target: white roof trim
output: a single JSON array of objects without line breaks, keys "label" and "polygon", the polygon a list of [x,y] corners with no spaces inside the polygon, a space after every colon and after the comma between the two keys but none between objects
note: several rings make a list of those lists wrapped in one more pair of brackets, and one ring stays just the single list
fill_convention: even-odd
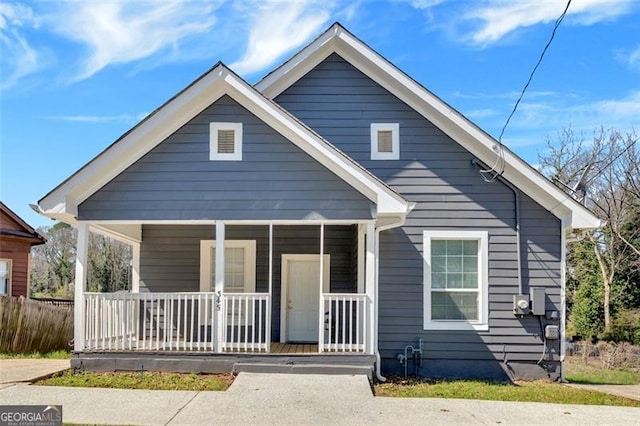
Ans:
[{"label": "white roof trim", "polygon": [[279,133],[313,157],[338,176],[376,204],[378,215],[404,215],[410,210],[410,204],[382,182],[281,108],[268,99],[223,65],[219,64],[201,77],[153,113],[39,201],[39,206],[43,214],[66,222],[75,222],[78,205],[85,200],[203,110],[225,94],[230,96]]},{"label": "white roof trim", "polygon": [[[336,23],[318,38],[256,84],[255,87],[269,98],[274,98],[292,85],[331,54],[336,53],[418,112],[482,161],[491,164],[496,160],[493,148],[498,142],[439,98],[412,79],[342,27]],[[526,194],[567,224],[567,230],[575,229],[598,228],[601,221],[583,206],[574,200],[511,151],[505,148],[504,155],[506,165],[503,176]]]}]

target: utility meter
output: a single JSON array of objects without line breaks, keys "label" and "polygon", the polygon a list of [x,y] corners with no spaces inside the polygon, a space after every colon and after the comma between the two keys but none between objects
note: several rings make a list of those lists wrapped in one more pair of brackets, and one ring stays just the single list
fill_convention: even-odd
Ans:
[{"label": "utility meter", "polygon": [[529,308],[530,304],[529,299],[529,295],[514,295],[514,303],[513,307],[514,311],[514,314],[519,315],[524,315],[529,314],[530,310]]}]

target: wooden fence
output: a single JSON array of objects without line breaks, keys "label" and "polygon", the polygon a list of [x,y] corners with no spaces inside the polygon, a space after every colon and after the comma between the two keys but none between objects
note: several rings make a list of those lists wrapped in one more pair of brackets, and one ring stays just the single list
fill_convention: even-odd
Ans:
[{"label": "wooden fence", "polygon": [[56,350],[69,350],[73,335],[73,310],[23,298],[1,296],[0,300],[0,352],[21,353],[39,352],[44,353]]}]

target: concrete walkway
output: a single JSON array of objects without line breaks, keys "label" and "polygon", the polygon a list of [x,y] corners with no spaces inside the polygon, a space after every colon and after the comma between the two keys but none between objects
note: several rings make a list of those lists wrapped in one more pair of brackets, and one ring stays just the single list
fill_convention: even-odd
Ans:
[{"label": "concrete walkway", "polygon": [[623,397],[640,401],[640,385],[630,385],[588,384],[578,384],[572,383],[567,385],[569,386],[589,390],[601,392],[617,396]]},{"label": "concrete walkway", "polygon": [[5,385],[10,383],[23,382],[30,382],[39,378],[51,375],[70,368],[70,361],[66,359],[0,359],[0,385]]},{"label": "concrete walkway", "polygon": [[0,390],[2,404],[62,404],[64,422],[88,424],[282,424],[387,424],[409,423],[422,424],[548,424],[561,425],[586,424],[637,424],[640,417],[640,408],[464,400],[403,398],[377,398],[372,395],[367,378],[363,376],[341,376],[241,373],[227,392],[153,391],[50,387],[17,384]]}]

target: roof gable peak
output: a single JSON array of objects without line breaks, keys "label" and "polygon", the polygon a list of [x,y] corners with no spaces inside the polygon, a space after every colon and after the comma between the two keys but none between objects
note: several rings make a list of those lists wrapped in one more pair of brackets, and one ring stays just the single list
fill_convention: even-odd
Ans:
[{"label": "roof gable peak", "polygon": [[[310,43],[258,82],[255,87],[266,96],[273,99],[290,87],[329,56],[335,53],[409,106],[482,161],[489,164],[495,160],[495,148],[499,143],[476,125],[351,33],[337,21]],[[563,221],[567,230],[598,227],[601,223],[592,213],[557,187],[531,166],[506,147],[503,147],[505,162],[504,178],[511,182],[522,191]]]}]

